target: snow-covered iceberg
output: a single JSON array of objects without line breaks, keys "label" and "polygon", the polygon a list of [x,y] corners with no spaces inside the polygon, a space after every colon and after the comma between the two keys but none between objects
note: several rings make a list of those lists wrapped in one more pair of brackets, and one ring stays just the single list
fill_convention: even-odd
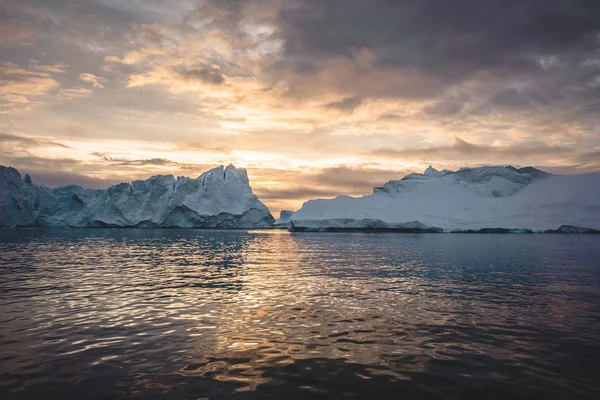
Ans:
[{"label": "snow-covered iceberg", "polygon": [[342,196],[331,199],[310,200],[291,216],[291,231],[342,231],[361,230],[427,232],[546,232],[583,233],[600,231],[600,173],[566,176],[549,174],[532,167],[517,169],[513,167],[494,166],[476,168],[463,168],[455,172],[446,170],[438,171],[430,167],[422,174],[410,174],[400,180],[390,181],[383,186],[374,188],[373,194],[357,198]]},{"label": "snow-covered iceberg", "polygon": [[280,218],[275,221],[274,226],[275,228],[282,229],[287,229],[291,227],[291,218],[294,213],[294,211],[290,210],[281,210],[280,214]]},{"label": "snow-covered iceberg", "polygon": [[61,186],[54,188],[33,184],[28,174],[23,179],[15,168],[0,166],[0,227],[172,227],[195,228],[268,228],[273,226],[274,219],[268,209],[252,192],[246,170],[230,165],[226,167],[221,166],[207,171],[195,179],[168,175],[157,175],[148,179],[115,185],[105,190],[87,189],[74,185]]}]

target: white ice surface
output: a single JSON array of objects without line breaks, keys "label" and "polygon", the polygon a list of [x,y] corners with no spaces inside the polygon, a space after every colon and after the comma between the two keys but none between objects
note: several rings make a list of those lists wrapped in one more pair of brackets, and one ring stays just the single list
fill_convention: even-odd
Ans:
[{"label": "white ice surface", "polygon": [[401,180],[388,182],[381,188],[375,188],[373,194],[357,198],[342,196],[332,199],[308,200],[291,218],[295,227],[315,229],[331,227],[360,227],[362,223],[372,225],[374,220],[380,220],[386,224],[400,226],[417,222],[429,227],[438,227],[446,231],[479,230],[485,228],[526,229],[537,231],[556,229],[562,225],[570,225],[600,230],[600,174],[562,176],[546,174],[534,169],[517,170],[511,167],[484,167],[441,173],[428,167],[427,174],[412,174]]},{"label": "white ice surface", "polygon": [[291,218],[294,213],[294,211],[290,210],[281,210],[279,219],[275,220],[274,226],[278,228],[289,228],[290,226],[290,222]]},{"label": "white ice surface", "polygon": [[256,228],[272,226],[274,220],[266,206],[252,193],[246,170],[230,165],[226,167],[221,166],[207,171],[195,179],[165,175],[154,176],[148,179],[115,185],[105,190],[85,189],[74,184],[55,188],[34,185],[27,178],[23,179],[17,169],[0,166],[0,226],[93,227],[98,226],[131,227],[156,227]]}]

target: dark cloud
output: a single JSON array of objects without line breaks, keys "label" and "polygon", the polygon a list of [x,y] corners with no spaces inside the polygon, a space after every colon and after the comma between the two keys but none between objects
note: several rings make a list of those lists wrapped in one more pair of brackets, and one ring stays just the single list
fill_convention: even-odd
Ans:
[{"label": "dark cloud", "polygon": [[173,68],[173,71],[185,80],[196,81],[218,85],[225,83],[225,76],[222,74],[219,66],[206,63],[190,66],[178,66]]},{"label": "dark cloud", "polygon": [[348,97],[343,99],[331,102],[324,105],[325,109],[335,110],[348,113],[351,113],[363,103],[363,99],[359,97]]},{"label": "dark cloud", "polygon": [[[94,152],[89,154],[98,158],[97,163],[110,170],[120,171],[127,170],[131,172],[131,180],[140,179],[145,179],[146,174],[150,174],[152,170],[160,169],[160,167],[169,167],[169,171],[176,170],[189,176],[195,176],[207,170],[215,167],[217,165],[201,163],[183,163],[168,159],[162,158],[136,159],[131,159],[119,157],[112,157],[104,153],[98,152]],[[148,167],[146,169],[137,167]]]},{"label": "dark cloud", "polygon": [[49,140],[36,138],[24,137],[0,132],[0,143],[11,143],[30,147],[49,146],[67,148],[71,148],[64,144],[57,142]]},{"label": "dark cloud", "polygon": [[424,110],[426,114],[437,116],[449,116],[454,115],[460,112],[463,108],[464,102],[459,100],[453,99],[449,99],[434,104],[429,106],[426,106]]},{"label": "dark cloud", "polygon": [[[508,116],[528,111],[553,114],[555,109],[566,110],[554,119],[565,118],[568,110],[570,119],[592,118],[600,96],[597,88],[590,84],[600,73],[600,46],[597,39],[600,32],[600,3],[594,0],[485,0],[460,0],[453,2],[442,0],[364,0],[278,0],[228,1],[208,0],[191,15],[211,21],[211,27],[224,33],[238,50],[248,50],[251,46],[243,27],[250,21],[260,21],[275,28],[269,37],[281,40],[282,50],[277,56],[263,60],[263,69],[270,80],[287,82],[289,94],[299,98],[332,93],[347,96],[343,100],[331,102],[328,108],[350,113],[359,105],[362,97],[390,97],[437,100],[423,111],[434,117],[470,117],[492,112]],[[473,106],[465,113],[465,102],[460,99],[443,99],[444,94],[469,81],[469,89],[474,93]]]},{"label": "dark cloud", "polygon": [[512,88],[508,88],[501,91],[492,96],[488,103],[494,108],[499,108],[504,109],[509,108],[518,109],[529,108],[531,104],[530,100],[520,92],[517,90]]},{"label": "dark cloud", "polygon": [[79,160],[68,158],[48,158],[31,155],[20,155],[0,154],[0,164],[5,165],[11,165],[18,169],[40,170],[44,171],[53,170],[62,170],[80,167],[83,164]]},{"label": "dark cloud", "polygon": [[[103,161],[114,164],[120,166],[177,166],[182,165],[176,162],[166,159],[162,158],[142,159],[135,159],[115,158],[107,156],[102,156]],[[98,153],[94,155],[99,155]]]},{"label": "dark cloud", "polygon": [[565,95],[557,90],[555,94],[553,90],[543,90],[543,88],[532,88],[520,90],[512,88],[506,88],[496,93],[488,99],[484,106],[494,110],[529,111],[533,109],[540,108],[550,105],[555,102],[560,102]]},{"label": "dark cloud", "polygon": [[[256,51],[273,39],[281,43],[281,51],[258,61],[267,80],[286,82],[290,92],[304,98],[330,90],[328,85],[347,98],[329,103],[328,108],[350,113],[359,105],[362,97],[393,97],[438,100],[423,111],[433,116],[447,117],[462,113],[464,102],[440,99],[444,92],[467,80],[480,79],[506,87],[503,82],[528,82],[531,88],[478,91],[480,101],[490,98],[485,107],[473,107],[479,113],[494,110],[505,113],[526,108],[546,108],[553,106],[572,109],[573,118],[591,115],[598,100],[598,91],[588,84],[600,73],[598,35],[600,31],[600,6],[596,0],[460,0],[450,3],[444,0],[330,0],[258,0],[240,1],[205,0],[195,7],[196,1],[180,0],[166,3],[156,0],[145,2],[143,6],[128,2],[82,0],[73,8],[68,0],[8,1],[2,12],[6,19],[35,27],[40,42],[19,51],[12,50],[2,58],[24,61],[35,56],[47,62],[63,61],[71,67],[70,72],[57,78],[65,88],[72,87],[80,74],[87,73],[107,78],[107,86],[123,84],[128,74],[143,67],[120,64],[107,71],[102,70],[105,56],[122,57],[129,51],[155,47],[164,50],[177,50],[189,40],[202,37],[210,31],[229,42],[240,64],[230,68],[248,75],[251,69],[237,55]],[[182,79],[222,85],[231,72],[216,54],[210,62],[170,67]],[[346,60],[357,69],[351,73],[338,71],[325,61],[339,58]],[[247,31],[250,24],[263,24],[273,29],[261,31]],[[311,78],[325,71],[325,78],[316,82]],[[307,79],[289,77],[290,70]],[[368,54],[365,61],[361,52]]]},{"label": "dark cloud", "polygon": [[402,118],[400,114],[392,112],[386,112],[388,113],[381,114],[378,118],[378,120],[383,121],[389,120],[390,121],[394,120],[398,120]]},{"label": "dark cloud", "polygon": [[318,59],[332,55],[349,56],[357,49],[366,48],[375,51],[379,65],[409,66],[452,79],[471,75],[479,70],[508,68],[521,71],[540,68],[535,57],[566,53],[576,48],[585,52],[595,45],[594,33],[600,31],[600,8],[595,0],[535,0],[526,2],[519,0],[496,0],[492,1],[464,0],[449,2],[442,0],[414,0],[398,1],[376,0],[367,2],[360,0],[336,0],[324,2],[317,0],[304,0],[282,9],[279,20],[281,32],[286,41],[285,50],[291,60],[301,56]]}]

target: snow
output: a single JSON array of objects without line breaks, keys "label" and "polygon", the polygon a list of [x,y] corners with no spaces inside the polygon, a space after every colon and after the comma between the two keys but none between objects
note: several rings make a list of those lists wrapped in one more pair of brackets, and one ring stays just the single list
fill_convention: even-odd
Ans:
[{"label": "snow", "polygon": [[424,171],[423,175],[427,176],[438,177],[444,176],[445,174],[453,172],[446,169],[439,171],[434,168],[431,166],[430,166]]},{"label": "snow", "polygon": [[531,167],[520,168],[498,166],[439,171],[430,167],[422,174],[411,174],[399,180],[394,180],[374,189],[373,194],[357,198],[345,196],[307,201],[296,213],[285,209],[276,223],[268,209],[252,192],[246,170],[229,165],[211,169],[195,179],[161,174],[144,180],[118,184],[105,190],[86,189],[74,184],[52,188],[34,184],[28,174],[24,177],[14,168],[0,166],[0,227],[178,227],[201,228],[258,228],[289,227],[293,230],[385,230],[461,232],[487,230],[584,232],[581,228],[600,229],[600,173],[568,176],[552,175]]},{"label": "snow", "polygon": [[427,176],[436,177],[444,176],[446,173],[450,172],[449,170],[445,169],[441,171],[436,170],[436,169],[431,166],[430,166],[424,171],[423,175]]},{"label": "snow", "polygon": [[294,213],[294,211],[290,210],[281,210],[280,214],[280,218],[275,221],[274,227],[279,228],[288,228],[291,226],[290,222],[291,218]]},{"label": "snow", "polygon": [[226,167],[221,166],[207,171],[195,179],[168,175],[157,175],[148,179],[115,185],[105,190],[85,189],[74,184],[52,188],[34,185],[27,174],[23,180],[17,169],[0,166],[0,227],[29,226],[58,227],[179,227],[202,228],[259,228],[272,227],[274,220],[268,209],[252,192],[246,170],[230,165]]},{"label": "snow", "polygon": [[563,176],[551,175],[531,167],[519,169],[501,166],[497,167],[463,168],[455,172],[449,171],[440,172],[430,167],[422,174],[410,174],[401,180],[391,181],[375,189],[373,194],[357,198],[342,196],[332,199],[319,199],[306,202],[291,218],[293,230],[390,229],[441,230],[445,232],[460,231],[475,231],[492,228],[539,231],[556,230],[563,225],[596,229],[600,229],[600,174]]}]

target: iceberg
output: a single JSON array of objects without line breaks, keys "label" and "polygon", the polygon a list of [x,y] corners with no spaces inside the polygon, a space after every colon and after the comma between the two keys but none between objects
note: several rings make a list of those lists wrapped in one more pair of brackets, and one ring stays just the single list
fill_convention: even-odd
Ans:
[{"label": "iceberg", "polygon": [[287,229],[291,227],[291,218],[294,213],[294,211],[290,210],[281,210],[280,214],[280,218],[275,221],[274,226],[275,228],[282,229]]},{"label": "iceberg", "polygon": [[441,171],[436,170],[436,169],[431,166],[430,166],[425,170],[423,175],[427,176],[431,176],[438,177],[443,176],[452,171],[445,169]]},{"label": "iceberg", "polygon": [[317,199],[306,202],[291,217],[290,226],[291,231],[392,231],[415,232],[480,232],[485,233],[516,232],[598,233],[600,229],[600,174],[570,175],[553,175],[532,167],[518,169],[511,166],[487,166],[476,168],[462,168],[457,171],[438,171],[430,166],[423,174],[413,173],[399,180],[393,180],[380,187],[374,187],[373,194],[360,197],[339,196],[333,199]]},{"label": "iceberg", "polygon": [[268,209],[252,192],[246,170],[230,165],[217,167],[205,172],[195,179],[168,175],[157,175],[148,179],[115,185],[105,190],[87,189],[74,185],[67,185],[54,188],[34,184],[28,174],[23,179],[16,168],[0,166],[0,227],[72,227],[203,228],[230,229],[271,228],[275,220]]}]

